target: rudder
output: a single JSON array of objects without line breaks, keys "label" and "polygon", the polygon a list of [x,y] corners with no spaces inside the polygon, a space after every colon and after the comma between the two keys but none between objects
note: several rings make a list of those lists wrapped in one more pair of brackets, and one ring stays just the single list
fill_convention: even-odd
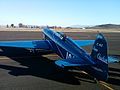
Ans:
[{"label": "rudder", "polygon": [[102,77],[102,78],[107,79],[108,75],[108,62],[107,47],[107,42],[104,36],[102,36],[104,35],[100,33],[98,34],[92,49],[91,56],[93,60],[96,64],[96,67],[101,70],[101,73],[100,73]]}]

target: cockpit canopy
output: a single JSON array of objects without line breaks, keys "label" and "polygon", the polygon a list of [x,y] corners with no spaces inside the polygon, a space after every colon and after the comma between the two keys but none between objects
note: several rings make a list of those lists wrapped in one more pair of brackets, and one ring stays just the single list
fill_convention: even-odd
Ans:
[{"label": "cockpit canopy", "polygon": [[65,40],[67,36],[65,36],[67,35],[61,32],[56,32],[58,33],[61,40]]}]

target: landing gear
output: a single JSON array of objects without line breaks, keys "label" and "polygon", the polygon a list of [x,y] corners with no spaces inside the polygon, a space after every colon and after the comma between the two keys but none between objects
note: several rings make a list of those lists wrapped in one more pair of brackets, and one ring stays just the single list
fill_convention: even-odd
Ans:
[{"label": "landing gear", "polygon": [[35,53],[35,49],[29,49],[30,53]]},{"label": "landing gear", "polygon": [[29,51],[31,55],[36,55],[34,56],[38,55],[38,51],[35,49],[29,49]]}]

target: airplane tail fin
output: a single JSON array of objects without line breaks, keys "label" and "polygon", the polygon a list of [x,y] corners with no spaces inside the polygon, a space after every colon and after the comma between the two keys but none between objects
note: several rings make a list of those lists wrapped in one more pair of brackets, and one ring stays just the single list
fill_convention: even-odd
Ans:
[{"label": "airplane tail fin", "polygon": [[99,76],[103,76],[104,79],[107,79],[108,75],[108,62],[107,47],[107,42],[104,36],[100,33],[97,35],[97,37],[93,46],[91,56],[93,60],[96,64],[96,67],[100,70],[97,70],[101,72],[100,73],[101,75]]}]

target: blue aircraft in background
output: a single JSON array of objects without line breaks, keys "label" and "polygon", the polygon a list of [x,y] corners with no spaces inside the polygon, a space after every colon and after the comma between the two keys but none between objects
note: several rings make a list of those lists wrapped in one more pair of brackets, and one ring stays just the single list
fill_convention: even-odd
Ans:
[{"label": "blue aircraft in background", "polygon": [[[52,52],[57,54],[63,59],[61,60],[56,60],[55,63],[57,66],[63,69],[67,69],[71,68],[78,67],[82,70],[83,70],[98,80],[103,80],[103,81],[107,80],[108,76],[108,63],[113,62],[115,62],[115,60],[110,61],[108,60],[107,47],[107,42],[104,36],[100,33],[97,36],[96,40],[74,40],[70,38],[63,33],[59,32],[55,32],[54,30],[51,30],[47,28],[46,27],[43,31],[44,36],[44,40],[37,40],[19,41],[1,41],[0,43],[0,47],[14,47],[21,48],[34,49],[32,50],[38,49],[52,51]],[[85,46],[90,45],[93,44],[93,46],[91,54],[88,54],[85,50],[81,48],[81,46]]]}]

